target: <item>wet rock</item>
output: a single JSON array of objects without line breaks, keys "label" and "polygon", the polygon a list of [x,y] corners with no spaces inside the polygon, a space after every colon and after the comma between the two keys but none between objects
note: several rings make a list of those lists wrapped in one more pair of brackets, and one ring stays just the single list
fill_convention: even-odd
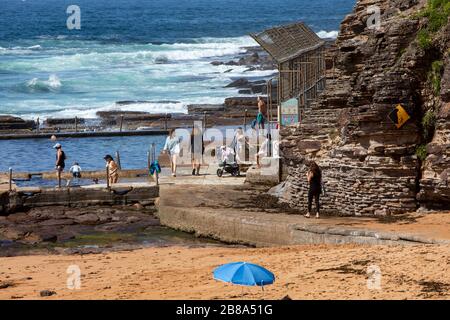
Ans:
[{"label": "wet rock", "polygon": [[56,226],[69,225],[74,224],[74,220],[72,219],[50,219],[38,223],[39,226]]},{"label": "wet rock", "polygon": [[219,112],[224,111],[225,107],[223,104],[192,104],[187,106],[187,109],[190,114],[202,114],[205,112],[209,113],[214,112]]},{"label": "wet rock", "polygon": [[137,210],[143,210],[144,208],[144,206],[142,204],[138,203],[134,204],[133,207]]},{"label": "wet rock", "polygon": [[229,84],[225,86],[226,88],[229,87],[234,87],[238,88],[247,87],[249,84],[249,80],[245,78],[242,78],[235,80]]},{"label": "wet rock", "polygon": [[4,227],[0,228],[0,233],[1,237],[8,240],[12,240],[14,241],[22,239],[25,236],[26,232],[18,227],[8,226],[10,227]]},{"label": "wet rock", "polygon": [[10,287],[14,287],[15,285],[16,284],[12,281],[0,281],[0,289],[5,289]]},{"label": "wet rock", "polygon": [[36,240],[36,238],[30,238],[28,242],[32,241],[40,242],[56,242],[58,238],[57,234],[59,232],[53,229],[49,229],[47,230],[43,230],[35,231],[34,234],[38,237],[37,241]]},{"label": "wet rock", "polygon": [[141,219],[139,217],[133,216],[129,216],[131,217],[127,217],[126,220],[127,223],[135,223],[140,221]]},{"label": "wet rock", "polygon": [[47,118],[44,123],[45,125],[50,126],[72,125],[75,125],[75,121],[79,124],[85,124],[86,120],[82,118],[76,118],[78,119],[72,118]]},{"label": "wet rock", "polygon": [[43,290],[41,291],[40,292],[40,296],[43,297],[47,297],[51,296],[56,295],[56,292],[51,290]]},{"label": "wet rock", "polygon": [[22,130],[26,129],[30,130],[35,129],[36,125],[34,121],[27,121],[20,118],[19,117],[0,115],[0,130]]},{"label": "wet rock", "polygon": [[225,99],[225,105],[226,107],[241,106],[257,106],[257,98],[255,97],[231,97]]},{"label": "wet rock", "polygon": [[244,70],[244,72],[248,72],[257,70],[257,68],[255,67],[249,67],[251,68],[246,68],[248,69]]},{"label": "wet rock", "polygon": [[74,218],[74,221],[80,224],[89,225],[94,225],[98,223],[99,222],[99,218],[96,214],[90,213],[89,214],[85,214]]}]

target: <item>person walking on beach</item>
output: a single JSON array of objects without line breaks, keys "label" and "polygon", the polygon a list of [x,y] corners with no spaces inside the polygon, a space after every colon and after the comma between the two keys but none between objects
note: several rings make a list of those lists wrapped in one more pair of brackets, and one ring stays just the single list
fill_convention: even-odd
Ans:
[{"label": "person walking on beach", "polygon": [[176,177],[177,162],[177,158],[180,153],[180,140],[175,134],[175,130],[170,128],[169,133],[169,134],[166,140],[163,150],[164,153],[168,153],[170,158],[172,177]]},{"label": "person walking on beach", "polygon": [[312,161],[310,164],[309,170],[307,174],[307,179],[309,184],[308,199],[308,213],[305,215],[306,219],[310,217],[312,206],[312,202],[313,198],[315,199],[316,209],[316,218],[319,218],[320,205],[319,200],[320,195],[322,192],[321,188],[322,182],[322,175],[320,167],[318,166],[316,162]]},{"label": "person walking on beach", "polygon": [[202,159],[204,151],[204,143],[202,130],[197,126],[194,125],[191,135],[191,155],[192,171],[192,175],[199,175],[199,172],[202,161]]},{"label": "person walking on beach", "polygon": [[74,162],[72,166],[70,167],[69,171],[72,175],[72,176],[67,182],[67,187],[69,187],[72,181],[73,180],[77,180],[81,178],[81,167],[80,167],[78,162]]},{"label": "person walking on beach", "polygon": [[110,156],[109,154],[105,156],[104,159],[106,162],[106,166],[108,169],[108,174],[109,186],[118,182],[119,174],[119,168],[118,166],[111,155]]},{"label": "person walking on beach", "polygon": [[267,107],[265,102],[260,95],[257,99],[258,103],[258,112],[256,120],[256,122],[258,126],[258,128],[264,130],[264,126],[267,116]]},{"label": "person walking on beach", "polygon": [[64,170],[65,166],[65,165],[66,156],[62,148],[61,144],[57,143],[58,144],[55,144],[53,148],[56,149],[56,161],[55,166],[58,183],[58,186],[60,189],[61,185],[61,175]]}]

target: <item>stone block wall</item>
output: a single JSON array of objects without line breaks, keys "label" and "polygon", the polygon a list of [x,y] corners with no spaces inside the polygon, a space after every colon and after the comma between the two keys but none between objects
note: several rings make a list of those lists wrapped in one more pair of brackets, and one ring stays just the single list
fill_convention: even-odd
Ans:
[{"label": "stone block wall", "polygon": [[[302,211],[306,211],[307,201],[307,189],[306,172],[310,160],[314,160],[322,167],[326,193],[322,198],[323,212],[339,215],[355,215],[394,214],[414,211],[423,203],[437,197],[443,206],[448,206],[450,188],[443,182],[450,167],[448,160],[449,127],[447,114],[448,106],[446,97],[439,116],[435,138],[436,143],[429,145],[429,155],[423,167],[416,154],[416,147],[424,142],[421,123],[425,107],[437,97],[429,98],[427,76],[431,62],[448,48],[449,40],[438,39],[442,43],[437,52],[429,52],[418,45],[415,39],[424,22],[416,14],[425,4],[419,1],[362,0],[357,2],[354,12],[345,18],[341,26],[341,31],[336,43],[335,68],[327,70],[327,89],[311,108],[303,111],[301,124],[281,129],[281,150],[288,176],[277,193],[281,200]],[[400,130],[388,119],[388,115],[400,102],[410,114],[411,118]],[[381,28],[377,30],[365,27],[369,14],[366,9],[371,5],[378,5],[381,9]],[[448,96],[448,74],[449,62],[447,57],[441,96]],[[431,161],[440,161],[437,170]]]}]

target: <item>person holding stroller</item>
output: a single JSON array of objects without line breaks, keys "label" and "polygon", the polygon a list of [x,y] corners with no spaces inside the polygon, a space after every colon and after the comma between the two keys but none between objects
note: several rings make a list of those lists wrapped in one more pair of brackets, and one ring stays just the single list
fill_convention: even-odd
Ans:
[{"label": "person holding stroller", "polygon": [[309,219],[312,207],[312,202],[313,198],[315,199],[316,209],[316,217],[318,220],[319,216],[320,207],[319,198],[322,191],[322,173],[320,168],[315,161],[311,161],[309,169],[307,174],[307,178],[309,186],[308,197],[308,213],[304,216]]}]

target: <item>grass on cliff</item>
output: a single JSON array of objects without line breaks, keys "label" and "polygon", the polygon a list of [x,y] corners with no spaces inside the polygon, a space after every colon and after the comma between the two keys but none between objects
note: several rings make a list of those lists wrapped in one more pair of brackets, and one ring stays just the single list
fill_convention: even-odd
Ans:
[{"label": "grass on cliff", "polygon": [[425,161],[425,160],[427,156],[427,149],[425,144],[421,144],[416,148],[416,152],[415,153],[417,156],[421,161]]},{"label": "grass on cliff", "polygon": [[426,141],[430,141],[432,138],[434,133],[436,122],[436,118],[435,114],[432,110],[428,110],[425,114],[422,119],[423,136],[425,140]]},{"label": "grass on cliff", "polygon": [[417,39],[420,47],[425,50],[429,49],[431,47],[432,41],[434,34],[447,24],[450,13],[450,0],[429,0],[426,8],[425,8],[419,13],[419,17],[424,17],[428,19],[428,22],[425,28],[419,31],[417,35]]},{"label": "grass on cliff", "polygon": [[439,60],[437,60],[432,63],[431,68],[431,69],[428,74],[428,79],[430,82],[432,86],[433,91],[436,96],[439,95],[441,87],[441,76],[444,64],[443,65],[443,61]]}]

